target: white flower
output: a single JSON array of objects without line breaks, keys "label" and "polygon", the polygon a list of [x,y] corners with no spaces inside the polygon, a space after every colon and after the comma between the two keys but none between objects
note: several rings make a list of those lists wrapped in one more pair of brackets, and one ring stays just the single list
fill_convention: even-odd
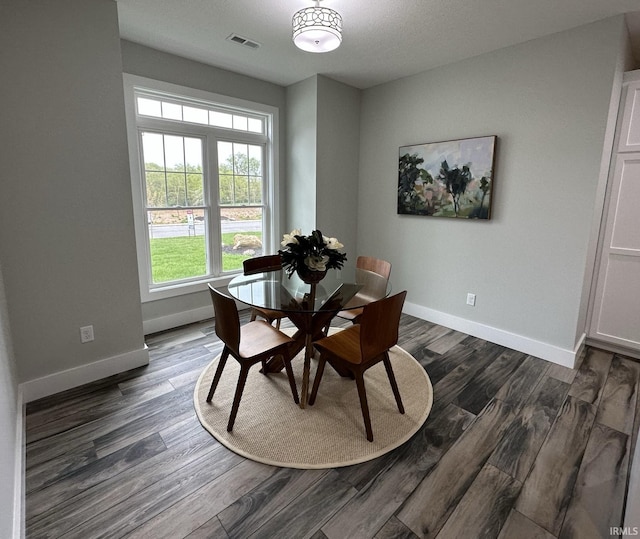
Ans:
[{"label": "white flower", "polygon": [[329,238],[323,235],[323,239],[329,249],[336,249],[334,250],[340,249],[344,247],[344,245],[342,244],[334,237]]},{"label": "white flower", "polygon": [[301,230],[299,229],[294,229],[288,234],[284,234],[283,236],[283,240],[280,244],[284,247],[291,243],[297,244],[299,243],[295,236],[297,236],[301,235]]},{"label": "white flower", "polygon": [[319,257],[309,256],[304,260],[305,264],[310,270],[317,271],[326,271],[326,264],[329,260],[329,256],[325,256]]}]

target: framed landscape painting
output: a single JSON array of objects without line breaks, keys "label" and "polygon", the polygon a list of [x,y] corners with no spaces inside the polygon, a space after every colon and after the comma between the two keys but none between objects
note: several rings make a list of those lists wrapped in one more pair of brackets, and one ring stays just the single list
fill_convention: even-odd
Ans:
[{"label": "framed landscape painting", "polygon": [[491,214],[491,206],[493,187],[493,177],[496,136],[479,137],[399,147],[399,160],[397,212],[403,214],[470,219],[489,219]]}]

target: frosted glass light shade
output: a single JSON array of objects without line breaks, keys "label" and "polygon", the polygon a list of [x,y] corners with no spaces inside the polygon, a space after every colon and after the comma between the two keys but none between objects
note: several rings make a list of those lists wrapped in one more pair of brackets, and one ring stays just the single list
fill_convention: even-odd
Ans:
[{"label": "frosted glass light shade", "polygon": [[339,13],[331,9],[316,6],[300,10],[293,15],[293,40],[296,46],[302,50],[309,52],[319,53],[328,52],[334,50],[340,46],[342,39],[342,19]]}]

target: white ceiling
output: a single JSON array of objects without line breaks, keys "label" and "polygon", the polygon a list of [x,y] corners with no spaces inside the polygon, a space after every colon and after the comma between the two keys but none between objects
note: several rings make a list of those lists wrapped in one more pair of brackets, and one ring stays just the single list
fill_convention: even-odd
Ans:
[{"label": "white ceiling", "polygon": [[[181,56],[286,86],[319,73],[362,89],[484,53],[624,13],[640,11],[640,0],[323,0],[321,5],[337,10],[343,17],[343,43],[337,50],[323,55],[299,51],[291,42],[291,18],[297,10],[314,5],[310,0],[117,0],[122,38]],[[256,50],[225,40],[232,32],[261,44]],[[628,25],[633,32],[640,34],[640,13],[628,18]],[[640,61],[640,46],[633,38],[635,57]]]}]

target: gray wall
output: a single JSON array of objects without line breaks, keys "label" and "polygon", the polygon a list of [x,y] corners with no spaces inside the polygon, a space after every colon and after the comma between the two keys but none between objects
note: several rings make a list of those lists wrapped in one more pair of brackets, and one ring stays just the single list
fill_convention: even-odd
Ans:
[{"label": "gray wall", "polygon": [[[180,85],[187,87],[234,97],[265,104],[284,109],[285,97],[285,89],[281,86],[227,70],[211,66],[153,49],[130,41],[122,40],[121,44],[123,72]],[[281,118],[281,123],[285,120]]]},{"label": "gray wall", "polygon": [[358,167],[360,112],[360,91],[354,88],[321,75],[317,75],[287,87],[287,194],[287,229],[300,228],[306,235],[316,226],[327,236],[337,237],[344,245],[350,261],[355,261],[357,251],[356,214],[358,191]]},{"label": "gray wall", "polygon": [[[293,209],[282,203],[283,229],[300,224],[294,209],[304,207],[295,197],[307,193],[294,187],[311,160],[320,159],[314,167],[324,185],[314,193],[317,224],[346,243],[348,251],[382,256],[394,261],[394,286],[410,289],[409,302],[565,347],[572,347],[582,310],[580,303],[607,111],[622,28],[621,17],[496,52],[364,91],[359,130],[355,128],[360,92],[320,76],[289,89],[118,40],[116,4],[109,0],[73,1],[62,3],[3,1],[2,74],[12,85],[2,84],[2,196],[0,200],[0,246],[19,380],[29,380],[142,347],[141,320],[210,305],[206,293],[139,305],[121,81],[122,71],[276,106],[281,111],[280,133],[291,149],[281,144],[281,201],[296,202]],[[486,134],[499,135],[493,220],[484,223],[397,216],[394,208],[399,145]],[[344,207],[336,207],[333,200],[339,188],[344,200],[358,200],[356,241]],[[315,128],[316,148],[297,152],[309,114]],[[93,323],[97,341],[88,345],[79,344],[78,327]],[[353,187],[352,156],[360,149],[358,194]],[[467,290],[478,294],[478,306],[472,310],[463,304]]]},{"label": "gray wall", "polygon": [[[124,110],[120,45],[116,3],[110,0],[69,0],[61,2],[2,0],[0,56],[2,123],[0,135],[1,168],[0,225],[0,256],[3,266],[7,303],[19,380],[23,382],[133,351],[140,351],[144,347],[134,234]],[[81,345],[78,328],[91,324],[95,327],[95,342]]]},{"label": "gray wall", "polygon": [[[285,88],[271,83],[162,52],[129,41],[121,40],[123,72],[192,88],[273,106],[279,108],[280,162],[280,230],[285,229],[284,221],[287,209],[286,202],[286,146],[284,142],[286,130],[286,99]],[[191,322],[189,310],[197,314],[210,309],[210,316],[214,316],[209,294],[204,286],[202,292],[144,303],[142,307],[143,319],[147,321],[160,319],[167,317],[170,323],[176,313],[188,313],[178,319],[183,323]]]},{"label": "gray wall", "polygon": [[287,155],[287,177],[286,204],[287,209],[286,224],[286,233],[298,227],[304,234],[308,234],[316,226],[317,208],[316,174],[317,158],[316,154],[317,142],[317,94],[318,90],[317,75],[290,86],[286,88],[287,124],[286,146],[288,150]]},{"label": "gray wall", "polygon": [[318,127],[316,159],[318,188],[317,199],[317,225],[324,235],[336,237],[344,244],[349,263],[355,263],[358,252],[357,237],[357,216],[359,152],[360,140],[360,107],[361,91],[323,76],[318,76]]},{"label": "gray wall", "polygon": [[[574,349],[581,311],[583,277],[589,261],[587,253],[598,188],[600,162],[616,66],[625,29],[622,16],[467,60],[363,91],[358,219],[358,244],[360,251],[386,256],[393,261],[393,288],[409,290],[408,301],[457,317],[567,349]],[[486,135],[498,135],[492,220],[483,222],[396,215],[398,147],[405,145]],[[477,307],[465,306],[466,292],[477,293]]]}]

